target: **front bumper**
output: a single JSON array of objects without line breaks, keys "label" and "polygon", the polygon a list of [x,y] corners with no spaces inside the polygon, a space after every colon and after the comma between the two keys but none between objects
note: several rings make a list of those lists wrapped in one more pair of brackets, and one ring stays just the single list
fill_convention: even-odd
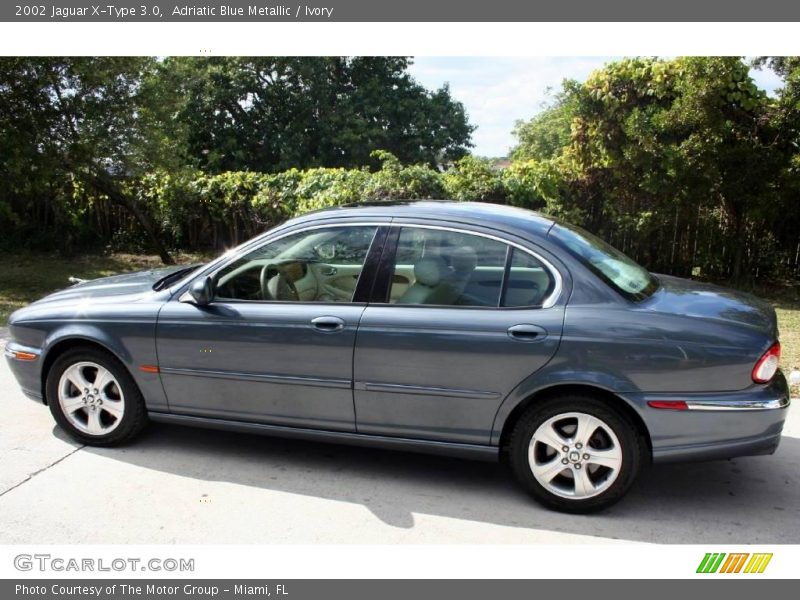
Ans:
[{"label": "front bumper", "polygon": [[41,350],[11,341],[5,347],[4,354],[11,370],[25,395],[38,402],[44,402],[42,391],[41,373],[42,367]]},{"label": "front bumper", "polygon": [[[778,446],[790,405],[789,388],[783,373],[779,372],[769,384],[735,392],[692,394],[638,394],[627,398],[637,409],[650,434],[654,463],[721,459],[774,453]],[[649,407],[648,402],[679,400],[686,402],[687,410],[666,410]]]}]

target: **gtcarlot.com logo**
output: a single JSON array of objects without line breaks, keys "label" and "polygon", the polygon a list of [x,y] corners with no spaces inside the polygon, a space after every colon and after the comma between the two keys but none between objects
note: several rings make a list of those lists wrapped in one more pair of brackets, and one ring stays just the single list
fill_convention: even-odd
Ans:
[{"label": "gtcarlot.com logo", "polygon": [[90,572],[140,572],[144,571],[191,572],[195,569],[194,559],[176,558],[152,558],[146,559],[135,557],[99,558],[90,558],[86,557],[76,558],[53,557],[49,554],[19,554],[14,557],[14,566],[17,571]]},{"label": "gtcarlot.com logo", "polygon": [[752,574],[763,573],[774,555],[771,553],[706,553],[696,570],[697,573],[714,574],[712,573],[727,574],[749,573]]}]

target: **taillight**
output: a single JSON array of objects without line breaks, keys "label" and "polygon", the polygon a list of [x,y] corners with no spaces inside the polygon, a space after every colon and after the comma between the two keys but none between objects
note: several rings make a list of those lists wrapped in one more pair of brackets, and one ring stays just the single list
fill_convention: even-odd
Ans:
[{"label": "taillight", "polygon": [[778,370],[780,359],[781,347],[779,342],[775,342],[761,357],[755,365],[752,371],[752,380],[756,383],[766,383],[770,381]]}]

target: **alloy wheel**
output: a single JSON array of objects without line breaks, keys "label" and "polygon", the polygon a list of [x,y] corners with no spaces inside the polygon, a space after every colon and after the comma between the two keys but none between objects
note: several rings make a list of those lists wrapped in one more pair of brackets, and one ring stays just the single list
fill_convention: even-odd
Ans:
[{"label": "alloy wheel", "polygon": [[94,362],[82,361],[69,366],[60,377],[58,388],[58,402],[65,416],[72,425],[85,434],[94,435],[106,435],[118,427],[124,414],[125,404],[121,386],[112,373],[106,368]]},{"label": "alloy wheel", "polygon": [[599,495],[610,487],[618,477],[622,466],[622,450],[618,437],[607,423],[592,415],[581,412],[567,412],[550,418],[539,426],[533,434],[528,449],[528,460],[531,471],[540,485],[550,492],[564,498],[575,499],[584,499]]}]

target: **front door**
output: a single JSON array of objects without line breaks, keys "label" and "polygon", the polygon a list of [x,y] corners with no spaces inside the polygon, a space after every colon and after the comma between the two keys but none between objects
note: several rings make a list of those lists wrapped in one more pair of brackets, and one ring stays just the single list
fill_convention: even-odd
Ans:
[{"label": "front door", "polygon": [[337,225],[302,231],[275,239],[225,265],[214,276],[214,299],[207,307],[173,299],[164,306],[158,320],[157,347],[162,380],[172,413],[344,431],[355,430],[352,390],[352,358],[358,324],[366,304],[352,301],[378,227]]},{"label": "front door", "polygon": [[557,350],[562,331],[565,308],[554,302],[560,288],[558,273],[533,254],[493,238],[470,233],[406,225],[389,238],[398,240],[393,246],[387,241],[387,259],[392,261],[385,284],[385,296],[370,304],[362,315],[354,358],[354,392],[358,432],[452,442],[488,444],[493,421],[501,402],[515,386],[546,364]]}]

